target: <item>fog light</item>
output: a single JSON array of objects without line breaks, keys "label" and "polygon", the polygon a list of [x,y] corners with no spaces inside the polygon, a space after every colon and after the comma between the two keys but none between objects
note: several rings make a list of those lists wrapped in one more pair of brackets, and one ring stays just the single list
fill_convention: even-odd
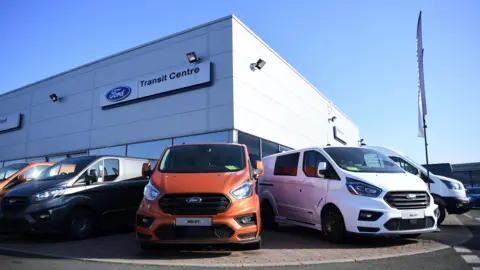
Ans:
[{"label": "fog light", "polygon": [[383,214],[384,213],[372,211],[361,210],[359,214],[358,219],[360,221],[375,221],[379,219]]},{"label": "fog light", "polygon": [[236,217],[235,220],[239,225],[244,226],[256,225],[256,216],[253,214],[248,214],[250,215],[239,216],[241,217]]},{"label": "fog light", "polygon": [[147,228],[151,226],[154,221],[154,218],[140,215],[137,215],[137,226],[139,226]]}]

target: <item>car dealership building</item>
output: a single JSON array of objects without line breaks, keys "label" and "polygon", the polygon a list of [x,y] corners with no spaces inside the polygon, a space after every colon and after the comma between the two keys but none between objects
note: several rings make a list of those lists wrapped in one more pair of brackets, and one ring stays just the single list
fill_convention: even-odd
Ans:
[{"label": "car dealership building", "polygon": [[358,127],[321,93],[240,21],[234,16],[228,16],[116,54],[0,95],[0,168],[9,164],[27,161],[57,161],[66,157],[90,154],[112,154],[157,159],[167,145],[196,142],[236,142],[246,144],[253,159],[284,150],[319,145],[358,145],[360,137]]}]

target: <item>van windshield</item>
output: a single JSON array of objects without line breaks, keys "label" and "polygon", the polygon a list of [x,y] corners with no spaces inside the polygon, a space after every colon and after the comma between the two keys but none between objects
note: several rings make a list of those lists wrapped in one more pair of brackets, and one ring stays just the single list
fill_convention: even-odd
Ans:
[{"label": "van windshield", "polygon": [[227,172],[239,171],[245,168],[246,164],[243,147],[235,145],[180,145],[178,146],[174,146],[166,150],[159,167],[159,172],[170,173],[204,173]]},{"label": "van windshield", "polygon": [[25,163],[17,163],[8,166],[4,168],[0,169],[0,182],[2,182],[9,178],[11,176],[27,166],[29,164]]},{"label": "van windshield", "polygon": [[385,155],[375,150],[366,148],[344,147],[329,147],[323,149],[335,162],[339,167],[345,170],[355,172],[382,173],[404,173],[404,171],[392,160]]},{"label": "van windshield", "polygon": [[45,170],[40,174],[36,180],[39,181],[52,180],[64,178],[74,176],[80,172],[92,162],[97,158],[93,156],[84,156],[82,157],[68,158],[58,162],[53,165]]}]

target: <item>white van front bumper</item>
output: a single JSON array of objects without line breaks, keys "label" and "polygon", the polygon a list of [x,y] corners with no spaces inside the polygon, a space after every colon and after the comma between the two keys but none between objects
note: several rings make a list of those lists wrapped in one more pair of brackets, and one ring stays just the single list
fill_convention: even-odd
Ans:
[{"label": "white van front bumper", "polygon": [[437,230],[438,206],[432,202],[427,208],[421,209],[411,209],[401,210],[390,207],[382,198],[370,198],[357,196],[355,200],[351,200],[338,204],[344,218],[346,229],[348,232],[362,234],[396,235],[407,234],[415,234],[432,232]]}]

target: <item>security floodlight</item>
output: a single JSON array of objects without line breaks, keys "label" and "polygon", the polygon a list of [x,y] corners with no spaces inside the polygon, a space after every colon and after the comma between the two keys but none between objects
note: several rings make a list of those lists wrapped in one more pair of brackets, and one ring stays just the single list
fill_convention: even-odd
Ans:
[{"label": "security floodlight", "polygon": [[191,52],[186,54],[187,57],[189,62],[192,63],[196,62],[200,60],[199,56],[198,58],[195,52]]},{"label": "security floodlight", "polygon": [[57,102],[61,101],[61,98],[59,97],[54,93],[50,95],[49,96],[52,101],[53,102]]},{"label": "security floodlight", "polygon": [[255,63],[255,68],[259,69],[259,70],[263,68],[266,64],[266,62],[264,60],[260,59]]},{"label": "security floodlight", "polygon": [[328,119],[330,123],[331,122],[334,122],[336,120],[336,116],[332,116],[334,117]]}]

